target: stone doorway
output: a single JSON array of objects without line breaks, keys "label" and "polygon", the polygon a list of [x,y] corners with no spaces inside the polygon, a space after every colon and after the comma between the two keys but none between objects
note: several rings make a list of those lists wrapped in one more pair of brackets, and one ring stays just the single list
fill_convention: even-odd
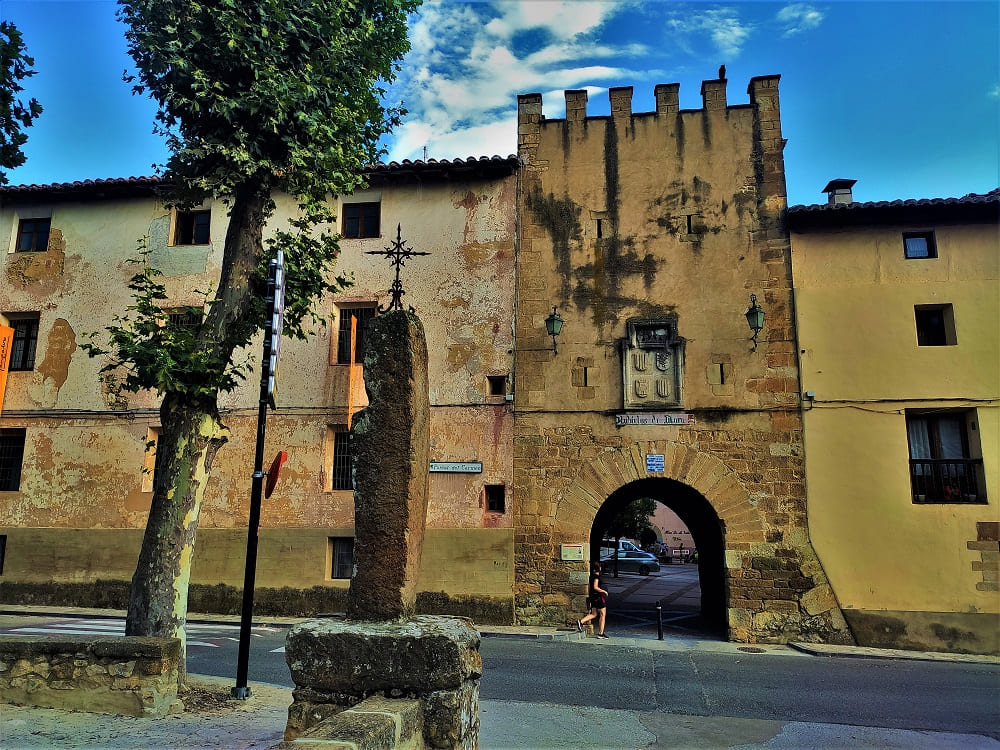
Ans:
[{"label": "stone doorway", "polygon": [[[601,542],[605,531],[614,517],[635,500],[651,498],[673,510],[690,529],[698,554],[698,563],[662,565],[659,573],[641,577],[621,570],[617,579],[606,573],[607,588],[613,592],[608,615],[610,629],[636,633],[649,629],[656,630],[656,601],[660,602],[666,631],[723,637],[727,634],[727,617],[724,525],[709,501],[695,489],[678,481],[661,476],[631,481],[610,494],[595,514],[590,537],[590,559],[599,560]],[[693,600],[700,595],[700,605]]]}]

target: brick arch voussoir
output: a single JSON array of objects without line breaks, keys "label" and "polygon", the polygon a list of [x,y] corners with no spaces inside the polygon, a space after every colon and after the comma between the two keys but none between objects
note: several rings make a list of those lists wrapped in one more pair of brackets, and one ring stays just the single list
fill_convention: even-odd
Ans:
[{"label": "brick arch voussoir", "polygon": [[[632,446],[607,450],[581,467],[567,488],[556,501],[556,521],[560,526],[579,525],[581,511],[586,509],[595,514],[607,497],[630,482],[649,477],[666,477],[688,485],[705,497],[724,523],[745,522],[751,518],[761,522],[760,513],[751,501],[751,495],[735,473],[720,459],[683,444],[669,441],[641,441]],[[664,454],[664,473],[647,473],[644,456],[649,453]]]}]

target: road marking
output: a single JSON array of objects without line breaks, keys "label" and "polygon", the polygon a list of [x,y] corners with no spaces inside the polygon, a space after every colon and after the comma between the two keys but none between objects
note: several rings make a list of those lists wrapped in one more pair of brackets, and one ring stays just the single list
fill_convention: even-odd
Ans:
[{"label": "road marking", "polygon": [[285,653],[285,647],[282,647],[271,650],[270,653]]},{"label": "road marking", "polygon": [[[98,620],[77,620],[48,623],[44,625],[16,627],[0,630],[7,635],[29,637],[41,635],[54,637],[75,635],[116,637],[125,635],[125,623],[124,619],[114,620],[102,619]],[[218,639],[223,640],[239,641],[239,638],[221,634],[240,630],[240,626],[224,624],[190,624],[186,625],[186,633],[195,638],[187,640],[187,645],[192,646],[218,648],[220,644],[198,639],[213,636],[219,632]],[[276,633],[281,629],[267,626],[256,626],[252,628],[267,633]],[[252,637],[264,637],[263,633],[251,632]]]}]

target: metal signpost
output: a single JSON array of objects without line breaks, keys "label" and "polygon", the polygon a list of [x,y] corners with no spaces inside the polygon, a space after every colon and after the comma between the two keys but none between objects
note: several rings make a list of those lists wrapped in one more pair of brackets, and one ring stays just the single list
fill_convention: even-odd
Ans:
[{"label": "metal signpost", "polygon": [[[249,656],[261,504],[264,479],[269,473],[263,471],[263,462],[267,409],[269,405],[274,408],[273,398],[276,372],[280,347],[285,285],[284,253],[279,248],[276,258],[271,260],[268,267],[267,306],[267,318],[265,323],[255,459],[250,502],[250,509],[237,671],[237,683],[231,692],[232,698],[247,699],[252,694],[248,684]],[[277,473],[282,462],[280,453],[271,469]]]}]

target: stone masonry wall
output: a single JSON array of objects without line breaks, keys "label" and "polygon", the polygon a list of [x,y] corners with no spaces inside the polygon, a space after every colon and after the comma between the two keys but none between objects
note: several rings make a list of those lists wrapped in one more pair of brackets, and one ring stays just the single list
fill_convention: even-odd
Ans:
[{"label": "stone masonry wall", "polygon": [[0,702],[134,716],[158,717],[183,708],[177,699],[180,641],[176,639],[145,637],[83,638],[64,637],[58,639],[2,637],[0,641]]}]

